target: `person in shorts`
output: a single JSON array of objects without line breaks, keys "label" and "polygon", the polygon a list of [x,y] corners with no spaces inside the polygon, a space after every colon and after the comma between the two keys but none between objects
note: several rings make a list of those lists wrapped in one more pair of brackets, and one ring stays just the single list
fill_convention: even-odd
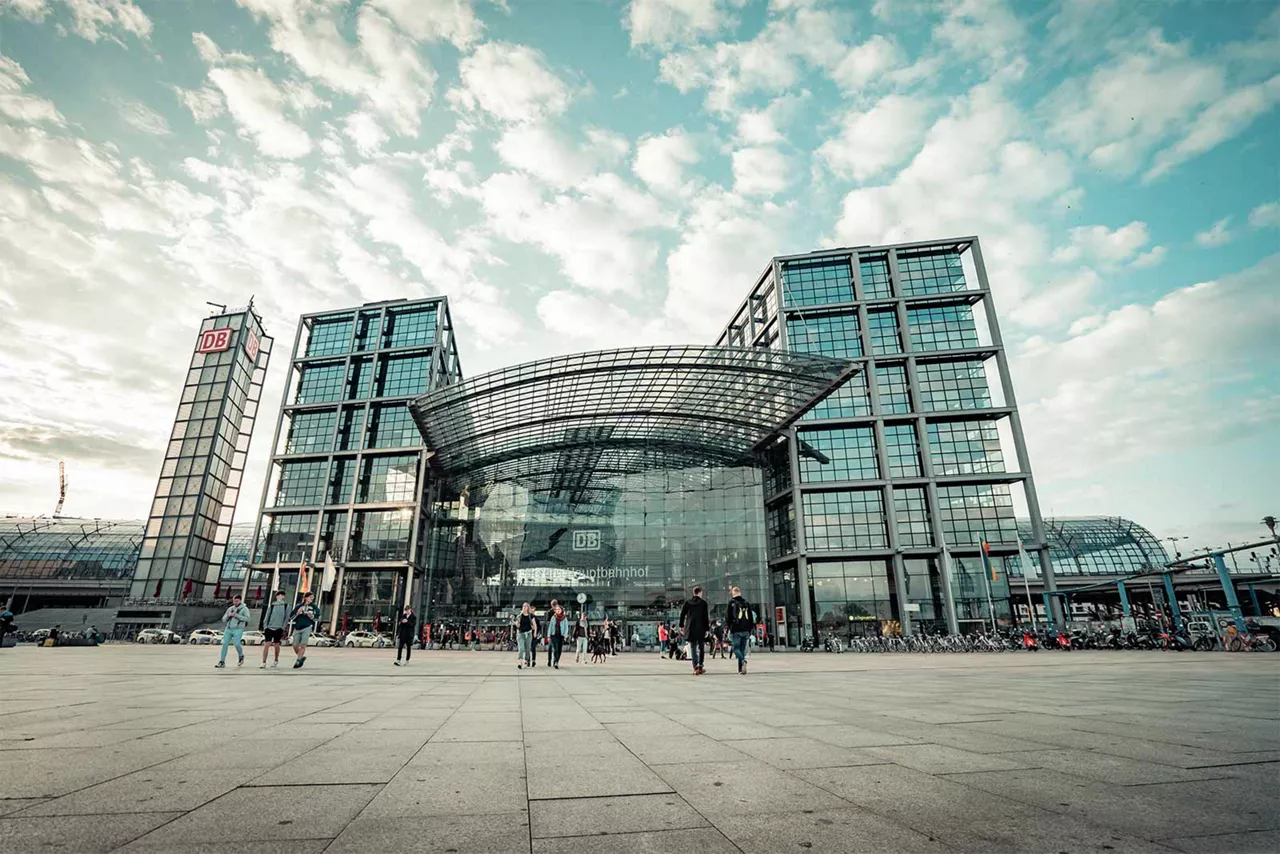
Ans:
[{"label": "person in shorts", "polygon": [[261,669],[266,669],[270,650],[274,647],[274,657],[271,667],[277,667],[285,629],[289,616],[289,610],[283,591],[276,591],[271,602],[263,609],[260,628],[264,635]]},{"label": "person in shorts", "polygon": [[292,637],[292,644],[296,657],[294,668],[300,668],[305,664],[307,647],[313,630],[319,619],[319,608],[313,603],[314,595],[309,592],[303,595],[302,603],[295,608],[292,617],[293,628]]}]

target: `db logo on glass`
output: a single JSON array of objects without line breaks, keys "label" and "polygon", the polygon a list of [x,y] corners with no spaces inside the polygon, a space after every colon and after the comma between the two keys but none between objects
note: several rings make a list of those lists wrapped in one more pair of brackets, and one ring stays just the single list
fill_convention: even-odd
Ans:
[{"label": "db logo on glass", "polygon": [[572,547],[574,551],[598,551],[600,547],[600,532],[596,530],[573,531],[573,542]]},{"label": "db logo on glass", "polygon": [[201,333],[196,352],[202,354],[225,351],[230,347],[231,338],[233,330],[229,328],[221,328],[206,331]]}]

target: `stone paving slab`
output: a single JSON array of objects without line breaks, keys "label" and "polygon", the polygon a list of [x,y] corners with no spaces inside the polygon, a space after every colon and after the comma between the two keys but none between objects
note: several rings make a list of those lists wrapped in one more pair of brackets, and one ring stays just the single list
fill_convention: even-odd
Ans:
[{"label": "stone paving slab", "polygon": [[108,646],[96,649],[0,650],[0,854],[54,851],[196,852],[202,854],[415,851],[455,854],[502,852],[891,852],[1275,852],[1280,834],[1280,655],[1097,653],[985,656],[755,654],[747,678],[718,660],[702,678],[653,655],[622,655],[601,664],[517,671],[506,653],[420,652],[410,668],[394,668],[385,650],[314,650],[304,668],[213,670],[209,649]]}]

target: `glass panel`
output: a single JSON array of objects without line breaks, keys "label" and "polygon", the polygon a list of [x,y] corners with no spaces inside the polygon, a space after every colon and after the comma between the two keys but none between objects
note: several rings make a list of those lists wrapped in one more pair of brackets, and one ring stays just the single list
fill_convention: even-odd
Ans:
[{"label": "glass panel", "polygon": [[827,259],[822,261],[786,262],[783,267],[783,286],[784,302],[789,306],[812,305],[853,301],[852,271],[848,259],[831,260]]},{"label": "glass panel", "polygon": [[910,412],[912,408],[909,393],[905,365],[884,365],[876,367],[875,372],[882,413],[887,414],[901,414]]},{"label": "glass panel", "polygon": [[878,477],[874,431],[871,426],[860,427],[834,428],[800,431],[798,449],[801,480],[805,482],[814,482],[874,479]]},{"label": "glass panel", "polygon": [[972,307],[965,305],[908,308],[908,321],[914,351],[925,351],[977,347],[979,343]]},{"label": "glass panel", "polygon": [[881,256],[872,258],[861,258],[859,263],[865,299],[891,298],[890,276],[886,257]]},{"label": "glass panel", "polygon": [[843,313],[807,316],[799,313],[789,316],[787,320],[787,330],[788,348],[794,352],[806,352],[835,357],[854,357],[862,355],[857,311]]},{"label": "glass panel", "polygon": [[887,543],[883,498],[880,490],[862,490],[810,493],[804,494],[804,515],[806,542],[810,549],[818,551],[844,551],[885,547]]},{"label": "glass panel", "polygon": [[984,363],[979,360],[954,362],[918,363],[917,368],[922,411],[962,410],[988,408],[992,405]]},{"label": "glass panel", "polygon": [[898,253],[898,267],[902,282],[902,291],[904,296],[961,291],[967,287],[962,266],[961,256],[958,252],[947,250],[912,254]]}]

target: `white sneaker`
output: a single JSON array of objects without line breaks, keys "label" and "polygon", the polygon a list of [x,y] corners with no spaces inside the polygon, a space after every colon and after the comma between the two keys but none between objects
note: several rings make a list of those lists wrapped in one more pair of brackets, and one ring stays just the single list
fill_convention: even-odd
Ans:
[{"label": "white sneaker", "polygon": [[259,669],[265,669],[267,668],[267,664],[265,661],[261,664]]},{"label": "white sneaker", "polygon": [[278,659],[272,661],[271,667],[274,668],[278,667]]}]

